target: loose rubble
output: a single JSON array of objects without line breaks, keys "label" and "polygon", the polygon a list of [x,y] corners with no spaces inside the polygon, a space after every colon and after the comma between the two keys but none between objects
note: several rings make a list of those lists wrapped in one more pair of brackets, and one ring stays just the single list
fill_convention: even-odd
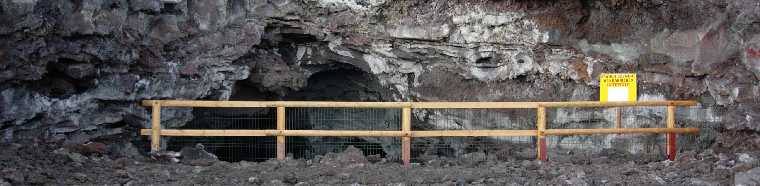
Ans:
[{"label": "loose rubble", "polygon": [[[432,158],[424,162],[415,163],[409,168],[404,168],[399,162],[391,161],[372,163],[363,155],[361,150],[351,147],[340,153],[330,153],[307,160],[298,159],[272,160],[261,162],[237,162],[209,161],[203,164],[174,163],[149,159],[138,160],[93,154],[88,156],[51,146],[25,146],[1,144],[0,160],[0,185],[56,184],[73,185],[94,185],[113,184],[136,185],[161,184],[178,185],[309,185],[320,184],[337,185],[402,184],[406,185],[427,184],[460,185],[600,185],[725,185],[732,184],[757,185],[760,169],[756,163],[750,167],[725,169],[724,161],[745,161],[750,158],[757,158],[759,153],[740,153],[722,156],[711,151],[681,153],[677,161],[635,161],[623,158],[611,158],[605,161],[581,162],[558,158],[547,162],[532,160],[501,161],[491,155],[485,155],[485,160],[475,161],[459,158]],[[597,159],[601,154],[576,153],[575,158]],[[484,156],[469,153],[469,157]],[[619,154],[614,157],[624,157],[630,155]],[[622,152],[605,152],[609,155]],[[199,151],[199,147],[187,147]]]}]

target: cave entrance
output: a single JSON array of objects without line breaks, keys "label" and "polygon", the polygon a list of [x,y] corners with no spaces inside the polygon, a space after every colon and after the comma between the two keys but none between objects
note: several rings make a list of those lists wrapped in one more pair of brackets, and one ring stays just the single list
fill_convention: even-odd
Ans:
[{"label": "cave entrance", "polygon": [[[378,80],[371,75],[359,69],[353,68],[339,68],[313,74],[308,80],[307,86],[281,97],[258,88],[242,81],[236,84],[231,100],[271,100],[308,101],[383,101],[386,95],[380,85]],[[316,108],[286,108],[286,128],[296,130],[307,130],[311,129],[326,130],[400,130],[400,111],[396,109]],[[238,161],[263,161],[274,158],[276,154],[276,137],[182,137],[178,138],[167,139],[167,150],[179,151],[184,147],[192,147],[199,143],[203,144],[206,150],[218,156],[220,160],[233,162]],[[399,143],[396,138],[326,137],[286,137],[286,144],[288,156],[301,159],[308,159],[331,152],[343,152],[349,145],[360,149],[370,157],[397,159],[393,157],[389,157],[386,151]],[[272,108],[196,108],[192,111],[194,119],[180,128],[186,129],[276,129],[276,109]]]},{"label": "cave entrance", "polygon": [[[166,137],[167,145],[167,150],[180,152],[182,148],[193,147],[197,144],[203,144],[205,150],[217,156],[220,160],[232,162],[243,161],[263,161],[275,157],[276,152],[275,137]],[[275,113],[275,109],[271,108],[194,108],[192,112],[193,119],[180,128],[184,129],[274,129],[276,124]]]},{"label": "cave entrance", "polygon": [[330,70],[317,73],[311,76],[308,80],[307,86],[300,90],[289,94],[284,97],[285,100],[298,101],[308,100],[311,101],[382,101],[385,95],[377,79],[373,76],[361,70],[353,68],[339,68],[341,69]]},{"label": "cave entrance", "polygon": [[[307,86],[300,90],[286,95],[283,99],[294,101],[354,101],[358,102],[377,101],[386,101],[388,94],[375,77],[362,70],[354,68],[340,68],[314,74],[308,80]],[[310,129],[321,130],[400,130],[400,111],[396,109],[367,109],[345,108],[290,108],[287,113],[288,123],[287,129],[306,130]],[[331,152],[343,152],[348,146],[353,146],[359,149],[372,160],[383,158],[395,160],[397,153],[387,153],[398,143],[396,138],[341,137],[288,137],[286,142],[289,152],[293,152],[294,157],[311,158],[315,155],[319,155]]]}]

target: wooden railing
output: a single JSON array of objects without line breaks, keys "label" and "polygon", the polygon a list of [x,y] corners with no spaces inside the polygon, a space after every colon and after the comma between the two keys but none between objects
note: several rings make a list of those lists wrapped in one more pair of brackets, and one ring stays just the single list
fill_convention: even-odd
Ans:
[{"label": "wooden railing", "polygon": [[[151,129],[141,129],[141,135],[151,135],[151,150],[155,152],[161,149],[160,144],[161,136],[276,136],[276,158],[281,160],[285,158],[285,136],[349,137],[400,137],[402,141],[402,159],[405,165],[410,165],[411,137],[449,137],[480,136],[537,136],[537,158],[541,160],[547,160],[545,135],[581,135],[604,134],[648,133],[653,134],[662,133],[667,134],[667,151],[669,160],[675,159],[675,152],[676,134],[693,133],[699,133],[699,128],[675,128],[675,110],[677,106],[693,106],[698,104],[694,101],[650,101],[628,102],[598,102],[586,101],[564,102],[328,102],[306,101],[205,101],[183,100],[145,100],[142,105],[152,107]],[[487,108],[510,109],[536,109],[536,130],[477,130],[411,131],[412,109],[437,109],[483,109]],[[286,130],[285,125],[285,112],[287,107],[334,108],[378,108],[401,109],[401,131],[368,131],[346,130]],[[587,129],[546,129],[546,108],[604,107],[638,107],[641,106],[667,106],[666,128],[621,128],[619,123],[617,128]],[[276,130],[233,130],[175,129],[162,129],[160,123],[161,107],[210,107],[263,108],[276,108]]]}]

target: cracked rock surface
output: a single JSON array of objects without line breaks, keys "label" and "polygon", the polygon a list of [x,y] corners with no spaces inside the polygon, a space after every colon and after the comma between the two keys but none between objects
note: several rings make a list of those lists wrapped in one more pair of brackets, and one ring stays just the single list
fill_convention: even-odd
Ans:
[{"label": "cracked rock surface", "polygon": [[[3,0],[0,4],[0,121],[0,142],[59,142],[77,144],[122,136],[126,139],[136,138],[136,129],[148,127],[148,110],[138,104],[142,99],[268,100],[420,101],[544,101],[595,100],[598,96],[598,75],[607,72],[638,72],[640,100],[675,99],[696,99],[705,108],[679,110],[679,116],[688,116],[687,123],[710,123],[720,134],[706,142],[715,142],[716,150],[757,150],[756,146],[738,143],[737,139],[758,141],[760,108],[760,4],[753,0],[664,1],[660,0],[482,1],[338,0],[83,0],[79,1]],[[178,127],[193,119],[190,108],[165,111],[162,123],[167,128]],[[433,112],[415,112],[414,117],[431,129],[457,115]],[[321,92],[330,85],[351,82],[352,92]],[[550,122],[569,125],[576,123],[555,116]],[[345,81],[345,77],[362,77],[358,81]],[[662,117],[662,112],[653,112],[651,118]]]}]

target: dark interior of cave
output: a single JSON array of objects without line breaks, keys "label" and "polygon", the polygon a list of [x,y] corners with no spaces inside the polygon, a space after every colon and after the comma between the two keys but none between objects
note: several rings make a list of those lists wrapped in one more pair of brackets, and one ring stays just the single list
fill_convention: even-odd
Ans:
[{"label": "dark interior of cave", "polygon": [[[243,81],[236,83],[236,90],[229,100],[279,100],[300,101],[304,100],[317,101],[382,101],[383,96],[380,90],[378,81],[365,72],[355,68],[340,68],[316,73],[309,78],[307,86],[298,91],[292,92],[283,97],[277,97],[274,93],[263,92]],[[167,150],[179,151],[184,147],[192,147],[198,143],[203,144],[208,151],[218,156],[221,160],[233,162],[240,161],[264,161],[275,157],[276,142],[275,137],[168,137]],[[275,129],[275,108],[195,108],[192,112],[194,119],[180,128],[184,129]],[[287,137],[286,142],[287,151],[292,158],[309,158],[328,152],[342,152],[348,145],[352,145],[362,150],[366,154],[385,158],[386,154],[379,143],[373,143],[357,137]],[[312,129],[311,123],[317,123],[308,115],[316,111],[312,108],[287,108],[286,113],[286,118],[297,118],[287,121],[287,129],[304,130]],[[343,111],[339,108],[321,108],[323,112]],[[329,116],[314,116],[316,117],[331,117]],[[315,139],[319,143],[312,143]]]},{"label": "dark interior of cave", "polygon": [[95,79],[89,76],[93,73],[91,64],[84,63],[69,59],[59,59],[59,63],[48,65],[46,67],[46,72],[40,79],[29,82],[29,89],[35,91],[40,94],[55,98],[64,98],[73,95],[80,94],[93,87],[95,83]]}]

